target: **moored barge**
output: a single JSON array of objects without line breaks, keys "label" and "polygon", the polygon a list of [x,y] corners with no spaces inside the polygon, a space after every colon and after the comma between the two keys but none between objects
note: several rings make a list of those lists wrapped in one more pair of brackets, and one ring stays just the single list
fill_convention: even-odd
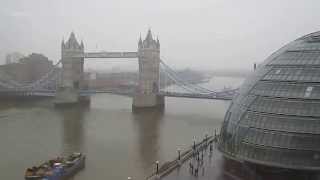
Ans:
[{"label": "moored barge", "polygon": [[65,180],[70,177],[76,174],[77,172],[85,167],[85,155],[84,155],[80,153],[74,153],[67,157],[57,157],[56,159],[52,159],[44,163],[39,166],[35,166],[31,168],[28,168],[25,173],[25,180]]}]

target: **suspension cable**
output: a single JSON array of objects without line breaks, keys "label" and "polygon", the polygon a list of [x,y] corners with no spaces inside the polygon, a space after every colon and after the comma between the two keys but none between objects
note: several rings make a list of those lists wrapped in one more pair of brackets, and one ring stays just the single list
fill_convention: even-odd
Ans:
[{"label": "suspension cable", "polygon": [[192,86],[195,89],[204,93],[212,94],[213,93],[217,93],[213,91],[198,85],[195,85],[190,83],[186,83],[185,81],[178,77],[177,73],[173,70],[161,60],[160,59],[161,64],[165,67],[165,69],[169,70],[167,72],[172,74],[176,79],[182,82],[188,86]]},{"label": "suspension cable", "polygon": [[214,93],[214,92],[201,86],[196,85],[186,82],[180,78],[179,77],[176,72],[167,65],[161,60],[162,65],[163,64],[165,68],[169,70],[169,72],[173,74],[177,79],[180,79],[178,80],[184,82],[184,84],[186,84],[190,86],[192,86],[197,89],[198,89],[203,92],[204,92],[208,93],[206,92]]},{"label": "suspension cable", "polygon": [[160,71],[165,73],[165,75],[167,75],[169,78],[170,79],[175,82],[178,86],[179,87],[183,88],[184,89],[189,92],[193,93],[197,92],[193,89],[190,89],[190,87],[184,85],[180,82],[178,81],[174,78],[173,78],[171,74],[166,73],[167,72],[161,69],[160,70]]},{"label": "suspension cable", "polygon": [[197,91],[201,91],[203,93],[207,93],[207,91],[205,91],[195,88],[197,87],[191,86],[192,85],[186,83],[177,77],[174,73],[168,71],[168,70],[164,70],[162,71],[166,72],[167,75],[171,75],[169,76],[176,82],[183,86],[188,87],[191,89],[192,89],[197,92]]},{"label": "suspension cable", "polygon": [[21,87],[22,88],[32,88],[43,85],[43,84],[40,83],[49,83],[49,81],[47,81],[50,77],[51,74],[53,74],[54,79],[50,79],[53,80],[55,80],[57,78],[57,74],[59,75],[59,73],[54,73],[54,72],[58,70],[57,66],[61,63],[62,60],[59,60],[53,67],[50,71],[41,77],[41,78],[34,82]]}]

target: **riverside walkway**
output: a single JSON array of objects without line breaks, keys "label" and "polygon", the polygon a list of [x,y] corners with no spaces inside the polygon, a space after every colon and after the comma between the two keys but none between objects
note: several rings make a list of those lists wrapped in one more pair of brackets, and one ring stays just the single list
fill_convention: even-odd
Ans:
[{"label": "riverside walkway", "polygon": [[199,143],[195,143],[187,150],[183,152],[175,159],[160,166],[158,161],[157,163],[159,167],[150,176],[145,179],[148,180],[271,180],[297,180],[306,179],[311,180],[320,178],[317,175],[310,173],[292,170],[282,169],[274,169],[270,167],[259,167],[246,163],[247,162],[242,163],[224,158],[220,152],[216,149],[216,143],[218,136],[205,138]]},{"label": "riverside walkway", "polygon": [[[194,143],[189,149],[181,153],[180,158],[179,156],[172,161],[164,164],[156,170],[150,176],[145,179],[150,180],[155,180],[159,179],[168,180],[184,180],[191,179],[189,180],[197,179],[210,180],[214,179],[218,179],[225,174],[221,174],[222,170],[223,159],[221,153],[219,153],[215,147],[216,145],[215,143],[218,137],[219,136],[212,136],[203,139],[200,143]],[[224,176],[222,179],[226,179]]]},{"label": "riverside walkway", "polygon": [[[223,171],[220,169],[222,169],[221,165],[223,160],[221,154],[216,151],[215,147],[211,153],[208,147],[206,149],[199,153],[200,154],[199,161],[197,159],[197,155],[194,157],[192,157],[175,170],[170,173],[162,178],[160,179],[167,180],[205,180],[226,179],[221,177],[224,175],[220,173]],[[203,154],[203,161],[202,158],[202,152]]]}]

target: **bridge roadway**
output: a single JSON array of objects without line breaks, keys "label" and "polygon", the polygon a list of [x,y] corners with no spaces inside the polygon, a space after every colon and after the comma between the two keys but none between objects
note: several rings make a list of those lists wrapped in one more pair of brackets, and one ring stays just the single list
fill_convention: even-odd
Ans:
[{"label": "bridge roadway", "polygon": [[[235,94],[229,93],[225,93],[221,92],[216,94],[217,95],[211,94],[196,94],[188,93],[174,92],[160,91],[159,94],[168,97],[177,97],[188,98],[207,99],[228,100],[232,100],[233,95]],[[27,90],[22,90],[16,89],[18,90],[0,90],[0,96],[18,96],[16,97],[23,96],[21,97],[27,96],[54,97],[56,93],[56,90],[31,90],[33,89]],[[133,93],[132,90],[123,90],[113,89],[110,89],[106,90],[80,90],[79,92],[81,96],[87,96],[93,94],[104,93],[108,93],[121,95],[132,96],[134,95],[134,91]]]},{"label": "bridge roadway", "polygon": [[72,58],[138,58],[138,52],[86,52],[80,55],[72,55]]},{"label": "bridge roadway", "polygon": [[9,90],[0,90],[0,97],[7,96],[25,97],[30,96],[30,97],[34,96],[35,97],[54,97],[56,93],[56,90],[35,90],[37,91],[29,90],[11,89]]},{"label": "bridge roadway", "polygon": [[168,97],[177,97],[190,98],[207,99],[227,100],[232,100],[234,94],[220,94],[222,95],[216,94],[217,95],[211,94],[196,94],[190,93],[172,92],[162,91],[158,94]]}]

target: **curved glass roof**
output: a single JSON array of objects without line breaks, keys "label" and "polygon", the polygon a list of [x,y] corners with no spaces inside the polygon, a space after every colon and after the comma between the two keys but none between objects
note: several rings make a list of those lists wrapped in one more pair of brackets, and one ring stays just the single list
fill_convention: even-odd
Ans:
[{"label": "curved glass roof", "polygon": [[241,161],[247,161],[260,164],[280,167],[285,168],[315,170],[320,170],[320,31],[302,37],[281,48],[264,61],[250,77],[244,82],[237,95],[233,100],[226,114],[221,131],[221,135],[219,141],[219,150],[226,156]]}]

